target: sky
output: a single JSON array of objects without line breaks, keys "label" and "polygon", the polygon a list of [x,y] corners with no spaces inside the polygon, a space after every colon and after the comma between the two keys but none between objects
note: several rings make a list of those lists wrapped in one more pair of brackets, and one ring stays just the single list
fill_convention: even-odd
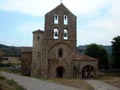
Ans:
[{"label": "sky", "polygon": [[[119,35],[120,35],[120,0],[62,0],[62,3],[73,13],[77,16],[77,46],[82,45],[90,44],[93,43],[105,45],[111,45],[111,42],[113,38]],[[61,0],[0,0],[0,44],[5,44],[11,46],[32,46],[33,44],[32,36],[32,32],[38,29],[44,30],[44,15],[48,12],[53,9],[61,3]]]}]

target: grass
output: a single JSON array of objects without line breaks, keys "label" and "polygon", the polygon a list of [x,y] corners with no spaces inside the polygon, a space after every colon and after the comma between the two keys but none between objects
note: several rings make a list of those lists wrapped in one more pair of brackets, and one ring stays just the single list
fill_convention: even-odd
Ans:
[{"label": "grass", "polygon": [[69,86],[73,87],[78,88],[81,90],[94,90],[94,88],[85,81],[81,79],[71,79],[59,78],[47,79],[39,77],[36,78],[38,79],[52,83],[57,83],[62,85]]},{"label": "grass", "polygon": [[[36,78],[38,79],[42,79],[42,80],[54,83],[58,83],[63,85],[70,86],[74,87],[79,88],[82,90],[93,90],[95,89],[83,80],[79,79],[66,79],[60,78],[52,79],[48,79]],[[7,80],[7,84],[13,86],[15,86],[16,89],[12,89],[12,90],[14,90],[26,90],[21,87],[22,86],[17,85],[17,84],[12,78],[11,80]],[[0,80],[1,78],[2,80],[6,78],[2,76],[0,76]],[[11,89],[7,89],[8,90],[11,90]],[[5,90],[7,90],[5,89],[3,89]],[[3,71],[4,71],[4,70],[3,69]],[[5,69],[5,71],[6,71],[6,70]],[[8,85],[8,87],[9,87],[9,86]]]},{"label": "grass", "polygon": [[5,77],[0,75],[0,80],[6,80],[6,78]]},{"label": "grass", "polygon": [[105,74],[99,77],[98,80],[100,80],[114,86],[120,88],[120,73],[105,73]]},{"label": "grass", "polygon": [[12,78],[11,80],[7,80],[7,83],[10,85],[16,85],[17,84]]},{"label": "grass", "polygon": [[4,69],[0,68],[0,71],[12,73],[16,74],[20,74],[20,70],[15,69],[11,70],[13,69]]},{"label": "grass", "polygon": [[92,86],[91,86],[83,80],[77,79],[61,79],[63,78],[59,79],[55,78],[57,79],[50,79],[46,81],[57,83],[64,85],[70,86],[74,87],[79,88],[82,90],[94,90]]},{"label": "grass", "polygon": [[0,85],[2,86],[2,90],[27,90],[25,89],[21,86],[16,83],[13,79],[9,80],[8,80],[3,76],[0,75]]}]

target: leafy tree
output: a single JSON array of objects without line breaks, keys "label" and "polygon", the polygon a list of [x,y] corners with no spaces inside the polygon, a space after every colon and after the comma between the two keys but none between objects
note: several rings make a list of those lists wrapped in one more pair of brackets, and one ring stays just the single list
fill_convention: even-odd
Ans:
[{"label": "leafy tree", "polygon": [[118,37],[113,38],[112,43],[112,67],[116,69],[120,69],[120,36],[116,36]]},{"label": "leafy tree", "polygon": [[0,63],[2,63],[2,58],[0,56]]},{"label": "leafy tree", "polygon": [[109,65],[108,61],[109,63],[108,56],[108,55],[105,49],[103,49],[105,48],[101,46],[96,44],[92,44],[88,45],[86,50],[85,53],[87,55],[98,59],[99,60],[98,63],[98,67],[101,69],[108,69]]},{"label": "leafy tree", "polygon": [[2,65],[2,58],[0,56],[0,68]]}]

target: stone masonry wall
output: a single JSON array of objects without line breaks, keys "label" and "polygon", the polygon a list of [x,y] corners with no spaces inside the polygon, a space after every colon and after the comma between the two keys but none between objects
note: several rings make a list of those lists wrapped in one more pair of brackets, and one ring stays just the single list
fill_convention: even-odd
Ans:
[{"label": "stone masonry wall", "polygon": [[22,47],[21,52],[21,73],[22,75],[26,75],[30,76],[31,72],[32,56],[32,48],[30,47]]}]

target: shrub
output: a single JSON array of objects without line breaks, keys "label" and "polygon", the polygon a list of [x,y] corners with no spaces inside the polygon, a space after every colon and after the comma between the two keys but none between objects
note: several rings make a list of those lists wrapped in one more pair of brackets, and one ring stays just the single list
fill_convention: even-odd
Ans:
[{"label": "shrub", "polygon": [[0,80],[6,80],[6,78],[5,77],[0,75]]},{"label": "shrub", "polygon": [[11,80],[7,80],[7,83],[10,85],[18,84],[12,79]]}]

